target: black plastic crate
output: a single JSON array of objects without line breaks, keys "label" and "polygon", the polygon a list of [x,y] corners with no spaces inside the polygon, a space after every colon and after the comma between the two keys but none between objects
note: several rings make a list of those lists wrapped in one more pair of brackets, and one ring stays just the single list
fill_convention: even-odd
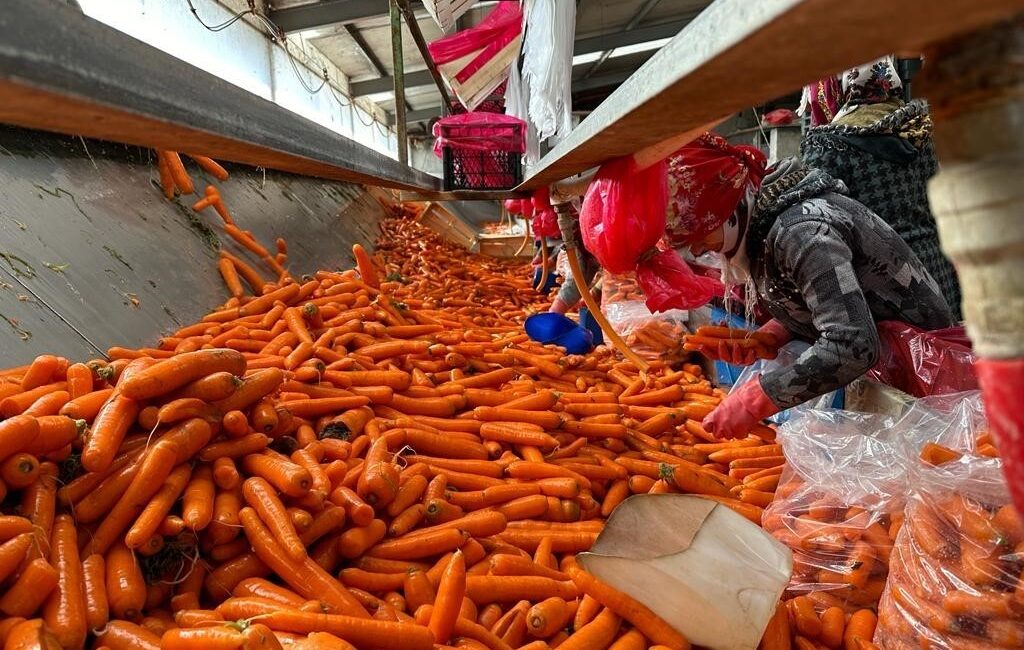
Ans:
[{"label": "black plastic crate", "polygon": [[500,190],[513,188],[521,183],[523,175],[521,158],[524,150],[525,123],[513,117],[500,114],[484,113],[472,113],[443,118],[433,127],[436,138],[435,152],[439,146],[443,164],[445,190]]},{"label": "black plastic crate", "polygon": [[519,185],[523,177],[521,153],[512,151],[487,151],[468,149],[454,149],[450,147],[443,147],[443,157],[444,190],[448,191],[461,190],[510,189]]}]

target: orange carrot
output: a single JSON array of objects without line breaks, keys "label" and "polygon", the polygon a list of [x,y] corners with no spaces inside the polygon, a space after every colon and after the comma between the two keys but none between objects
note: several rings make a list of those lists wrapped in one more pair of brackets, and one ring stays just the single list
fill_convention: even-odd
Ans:
[{"label": "orange carrot", "polygon": [[682,649],[689,648],[689,644],[685,638],[644,605],[627,595],[614,589],[578,567],[572,565],[568,570],[569,576],[582,592],[589,595],[606,607],[631,623],[653,642],[673,648]]}]

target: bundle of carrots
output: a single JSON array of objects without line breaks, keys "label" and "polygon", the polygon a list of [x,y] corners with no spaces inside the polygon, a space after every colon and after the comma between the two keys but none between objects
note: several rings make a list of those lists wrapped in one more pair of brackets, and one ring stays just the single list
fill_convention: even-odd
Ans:
[{"label": "bundle of carrots", "polygon": [[822,607],[838,606],[851,612],[863,607],[873,607],[878,603],[885,585],[893,543],[903,522],[903,511],[891,514],[848,504],[832,493],[817,489],[794,475],[777,489],[776,501],[764,518],[762,524],[766,531],[792,549],[794,556],[794,572],[791,585],[803,591],[811,591],[814,599]]},{"label": "bundle of carrots", "polygon": [[695,333],[684,338],[683,348],[688,351],[705,354],[709,353],[714,356],[722,344],[738,345],[750,351],[750,361],[761,359],[773,359],[777,356],[778,342],[773,335],[763,332],[750,331],[719,326],[704,326],[697,329]]},{"label": "bundle of carrots", "polygon": [[971,456],[931,443],[922,450],[921,459],[928,467],[921,472],[928,489],[913,493],[907,508],[907,522],[896,539],[888,584],[879,609],[879,638],[889,648],[933,647],[938,648],[1018,648],[1024,646],[1024,577],[1020,563],[1024,553],[1024,521],[1013,507],[999,477],[999,468],[987,459],[992,456],[990,435],[981,435]]}]

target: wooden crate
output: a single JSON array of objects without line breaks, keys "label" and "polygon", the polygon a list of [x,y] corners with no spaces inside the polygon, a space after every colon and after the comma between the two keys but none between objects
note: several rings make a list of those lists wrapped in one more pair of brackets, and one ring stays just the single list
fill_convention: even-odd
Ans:
[{"label": "wooden crate", "polygon": [[423,4],[431,16],[444,32],[448,33],[455,27],[456,21],[472,7],[476,2],[476,0],[423,0]]},{"label": "wooden crate", "polygon": [[[517,258],[516,253],[523,246],[523,234],[507,235],[478,234],[477,238],[479,245],[479,253],[499,258]],[[518,255],[518,259],[529,259],[534,254],[533,246],[528,243]]]}]

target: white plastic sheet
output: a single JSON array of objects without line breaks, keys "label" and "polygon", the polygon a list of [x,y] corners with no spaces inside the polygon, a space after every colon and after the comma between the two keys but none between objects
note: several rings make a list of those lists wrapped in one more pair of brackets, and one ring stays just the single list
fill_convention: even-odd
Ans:
[{"label": "white plastic sheet", "polygon": [[528,108],[529,119],[536,127],[539,140],[544,140],[556,134],[563,135],[572,129],[571,114],[571,83],[573,48],[575,33],[575,3],[556,0],[535,0],[527,3],[526,21],[527,25],[523,46],[523,77],[529,89]]}]

